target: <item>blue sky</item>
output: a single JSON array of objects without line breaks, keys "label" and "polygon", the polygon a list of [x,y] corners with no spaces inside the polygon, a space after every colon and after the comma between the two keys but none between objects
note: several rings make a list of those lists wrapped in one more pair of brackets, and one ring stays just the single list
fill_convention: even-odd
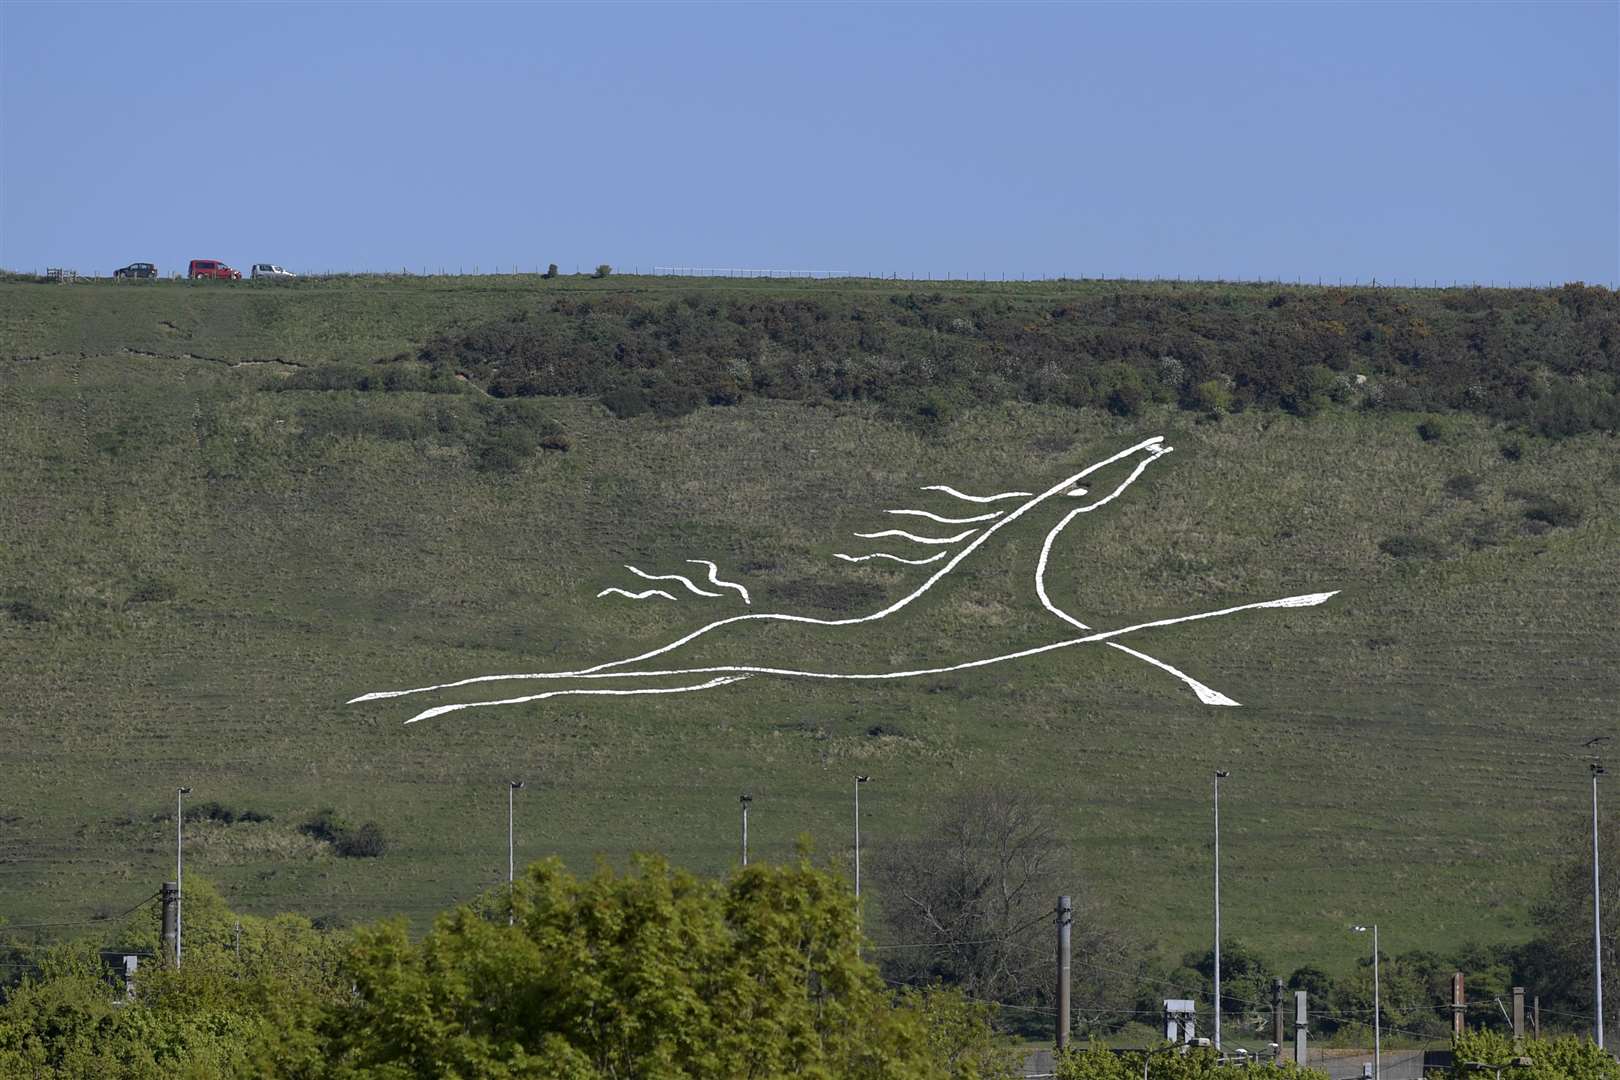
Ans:
[{"label": "blue sky", "polygon": [[1620,283],[1620,4],[817,5],[47,4],[0,3],[0,265],[24,270],[59,264],[103,272],[137,259],[174,271],[195,256],[297,269],[464,269],[680,265],[916,274],[1236,277]]}]

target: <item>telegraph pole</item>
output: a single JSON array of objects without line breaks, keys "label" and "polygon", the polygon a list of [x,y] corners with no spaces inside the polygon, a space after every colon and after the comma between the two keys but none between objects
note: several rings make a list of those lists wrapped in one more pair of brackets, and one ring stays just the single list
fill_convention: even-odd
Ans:
[{"label": "telegraph pole", "polygon": [[1219,1052],[1221,1048],[1221,1028],[1222,1020],[1221,987],[1220,855],[1219,804],[1220,780],[1231,776],[1229,771],[1216,769],[1214,773],[1213,785],[1214,789],[1213,807],[1214,811],[1214,945],[1213,962],[1214,1018],[1213,1040],[1215,1049]]},{"label": "telegraph pole", "polygon": [[744,793],[739,796],[741,811],[741,863],[745,868],[748,864],[748,817],[749,809],[752,798],[751,794]]},{"label": "telegraph pole", "polygon": [[854,892],[857,900],[860,896],[861,877],[860,872],[860,815],[859,798],[860,786],[871,779],[868,775],[857,774],[854,779]]},{"label": "telegraph pole", "polygon": [[1070,1040],[1071,1007],[1071,933],[1073,914],[1071,896],[1063,895],[1058,898],[1057,920],[1058,936],[1057,1036],[1056,1047],[1061,1052],[1068,1048]]},{"label": "telegraph pole", "polygon": [[[185,819],[185,814],[181,813],[180,801],[192,792],[190,787],[176,787],[175,792],[175,967],[180,967],[180,952],[181,896],[185,887],[185,861],[181,856],[181,838],[180,825]],[[1598,790],[1594,781],[1594,790]]]},{"label": "telegraph pole", "polygon": [[526,782],[515,779],[509,781],[508,845],[509,863],[508,881],[509,891],[509,926],[515,925],[515,862],[514,801],[515,791],[524,787]]},{"label": "telegraph pole", "polygon": [[161,888],[162,937],[163,953],[178,964],[177,938],[178,920],[178,896],[179,888],[177,882],[163,882]]},{"label": "telegraph pole", "polygon": [[1593,875],[1594,947],[1595,1041],[1600,1050],[1604,1046],[1603,988],[1601,944],[1601,909],[1599,867],[1598,806],[1598,778],[1606,771],[1600,763],[1594,762],[1590,765],[1592,785],[1593,826]]}]

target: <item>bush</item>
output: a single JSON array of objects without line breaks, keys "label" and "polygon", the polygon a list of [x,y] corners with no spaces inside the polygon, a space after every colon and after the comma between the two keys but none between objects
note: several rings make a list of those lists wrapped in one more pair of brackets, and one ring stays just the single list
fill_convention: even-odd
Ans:
[{"label": "bush", "polygon": [[19,598],[0,603],[0,610],[14,620],[26,624],[44,623],[51,621],[51,615],[48,610],[26,599]]},{"label": "bush", "polygon": [[646,393],[640,387],[622,386],[608,392],[599,399],[601,404],[614,416],[619,419],[628,419],[648,412],[650,408]]},{"label": "bush", "polygon": [[299,831],[317,840],[331,844],[335,854],[341,857],[380,857],[388,849],[388,841],[380,826],[374,822],[365,823],[357,828],[350,825],[328,807],[317,812],[299,827]]},{"label": "bush", "polygon": [[1467,474],[1456,474],[1447,479],[1444,485],[1445,492],[1452,497],[1468,499],[1474,499],[1478,493],[1479,483],[1478,478]]},{"label": "bush", "polygon": [[1385,538],[1379,544],[1379,549],[1389,556],[1400,559],[1421,558],[1435,559],[1443,557],[1445,553],[1445,547],[1435,540],[1413,533],[1405,533]]},{"label": "bush", "polygon": [[1552,527],[1573,527],[1579,524],[1583,518],[1583,512],[1579,507],[1569,502],[1552,496],[1538,494],[1527,497],[1523,515],[1526,520],[1543,523]]},{"label": "bush", "polygon": [[1417,433],[1424,442],[1436,442],[1446,440],[1451,434],[1449,425],[1445,419],[1439,416],[1432,416],[1420,422],[1416,428]]},{"label": "bush", "polygon": [[547,279],[552,279],[557,277],[559,272],[558,265],[554,263],[550,263],[546,271],[542,276]]},{"label": "bush", "polygon": [[612,267],[608,264],[604,263],[597,266],[593,273],[593,277],[600,279],[608,276],[613,272]]},{"label": "bush", "polygon": [[227,805],[215,801],[186,805],[183,816],[184,821],[191,822],[207,820],[230,826],[238,822],[249,823],[265,822],[273,820],[272,816],[251,809],[239,811]]}]

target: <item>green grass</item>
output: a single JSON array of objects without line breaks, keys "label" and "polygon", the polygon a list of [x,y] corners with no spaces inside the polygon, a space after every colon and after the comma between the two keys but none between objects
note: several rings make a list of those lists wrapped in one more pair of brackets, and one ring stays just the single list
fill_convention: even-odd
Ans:
[{"label": "green grass", "polygon": [[[931,798],[987,781],[1024,785],[1055,803],[1092,889],[1171,957],[1208,939],[1209,771],[1233,770],[1223,789],[1223,925],[1285,970],[1304,962],[1342,969],[1364,948],[1345,924],[1378,920],[1388,951],[1528,937],[1527,913],[1588,794],[1578,743],[1607,724],[1620,691],[1620,535],[1614,439],[1527,440],[1520,461],[1503,459],[1500,428],[1459,415],[1442,441],[1422,440],[1416,415],[1331,410],[1308,420],[1257,411],[1206,423],[1164,406],[1130,419],[1042,404],[973,408],[933,436],[885,420],[872,405],[752,401],[671,420],[614,420],[594,402],[552,398],[543,406],[574,446],[529,457],[515,473],[480,471],[466,445],[412,428],[442,405],[474,416],[478,395],[273,391],[277,361],[371,360],[512,309],[531,289],[703,289],[701,282],[614,278],[556,283],[493,279],[0,288],[0,754],[0,911],[16,923],[77,919],[125,908],[173,875],[172,790],[275,815],[272,823],[193,826],[188,870],[217,879],[235,907],[368,919],[399,911],[418,919],[505,878],[505,779],[519,775],[519,856],[559,853],[577,867],[654,848],[700,871],[734,859],[737,792],[753,791],[752,854],[785,859],[805,832],[831,862],[847,860],[850,774],[872,773],[861,803],[871,845],[924,828]],[[406,728],[416,699],[344,706],[353,694],[489,672],[540,670],[620,655],[711,619],[719,600],[645,606],[592,598],[630,561],[650,570],[711,557],[755,589],[757,605],[854,612],[898,593],[916,574],[832,561],[886,507],[916,505],[918,486],[943,481],[968,489],[1049,483],[1093,459],[1162,431],[1177,449],[1113,507],[1071,529],[1055,554],[1054,592],[1097,626],[1336,587],[1343,594],[1315,610],[1262,612],[1143,634],[1134,643],[1235,696],[1244,709],[1203,708],[1175,681],[1110,650],[1073,650],[954,676],[863,686],[756,679],[715,692],[664,699],[570,699],[455,714]],[[1005,563],[965,564],[961,587],[863,638],[874,661],[946,658],[1055,636],[1008,565],[1028,570],[1041,532],[1024,529]],[[383,824],[394,845],[382,859],[337,860],[295,828],[320,808]],[[1527,493],[1550,495],[1581,512],[1573,526],[1531,521]],[[810,663],[849,662],[836,646],[808,635],[777,646]],[[732,290],[891,289],[883,283],[724,282]],[[1379,543],[1406,534],[1429,540],[1397,559]],[[346,429],[321,419],[338,408],[359,418]]]}]

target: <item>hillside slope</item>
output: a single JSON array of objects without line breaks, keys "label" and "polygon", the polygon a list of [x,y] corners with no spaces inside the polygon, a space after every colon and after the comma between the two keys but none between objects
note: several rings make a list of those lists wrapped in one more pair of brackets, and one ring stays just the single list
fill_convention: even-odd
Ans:
[{"label": "hillside slope", "polygon": [[[499,398],[502,372],[436,353],[552,301],[532,281],[308,283],[289,290],[0,286],[0,907],[17,923],[120,911],[173,875],[172,791],[274,816],[271,822],[199,823],[188,838],[188,869],[219,880],[236,906],[347,918],[428,913],[502,879],[506,778],[519,775],[519,855],[586,864],[647,848],[702,869],[736,855],[736,793],[752,791],[751,844],[756,858],[784,857],[807,832],[834,861],[848,856],[849,779],[856,770],[868,844],[923,824],[930,798],[1000,781],[1027,786],[1058,806],[1087,880],[1120,915],[1172,952],[1207,938],[1209,771],[1234,777],[1223,786],[1223,917],[1228,931],[1284,964],[1330,964],[1360,948],[1340,930],[1350,920],[1378,918],[1393,949],[1526,935],[1525,913],[1587,792],[1579,742],[1602,728],[1620,694],[1620,488],[1613,435],[1537,436],[1533,406],[1510,428],[1462,407],[1439,416],[1366,401],[1384,356],[1345,360],[1350,393],[1291,411],[1262,394],[1239,414],[1180,400],[1165,384],[1111,405],[958,393],[932,414],[909,398],[753,389],[733,404],[617,418],[597,401],[635,369],[579,393]],[[933,677],[860,683],[758,678],[702,694],[567,699],[465,711],[405,726],[417,699],[343,703],[358,694],[501,672],[572,670],[667,640],[744,607],[670,586],[680,599],[596,596],[609,587],[650,588],[622,567],[702,575],[706,558],[752,592],[750,610],[868,614],[905,595],[929,570],[835,555],[881,549],[851,534],[934,524],[883,515],[896,507],[969,515],[923,486],[1036,491],[1155,434],[1175,447],[1117,501],[1078,522],[1053,547],[1050,594],[1098,628],[1340,589],[1319,608],[1252,612],[1133,637],[1134,646],[1232,695],[1241,709],[1201,706],[1181,683],[1131,656],[1095,646]],[[772,642],[807,668],[942,666],[1069,632],[1040,608],[1029,583],[1044,533],[1033,521],[1009,528],[993,558],[964,562],[952,588],[922,597],[906,619]],[[572,294],[764,301],[816,294],[827,309],[890,303],[891,283],[560,282]],[[382,859],[341,859],[295,827],[320,808],[378,823],[393,841]],[[1545,377],[1610,392],[1601,361],[1580,372],[1565,338],[1548,338]],[[980,305],[1001,296],[1044,304],[1096,284],[939,288]],[[347,366],[401,355],[358,390]]]}]

